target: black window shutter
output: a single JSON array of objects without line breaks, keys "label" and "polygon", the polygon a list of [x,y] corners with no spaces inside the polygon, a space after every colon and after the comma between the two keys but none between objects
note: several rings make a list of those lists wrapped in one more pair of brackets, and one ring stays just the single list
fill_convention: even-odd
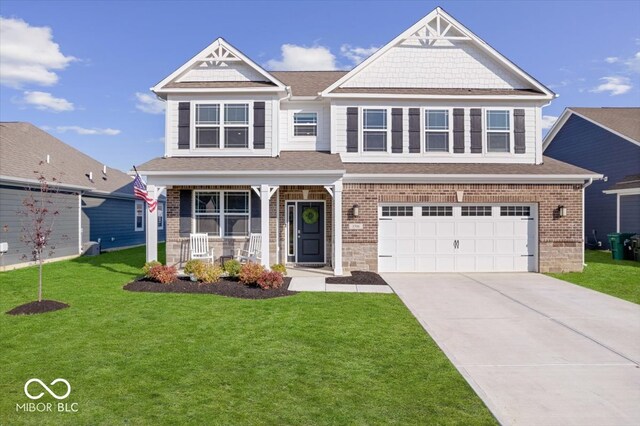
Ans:
[{"label": "black window shutter", "polygon": [[192,190],[180,190],[180,210],[179,215],[180,219],[179,224],[179,233],[180,237],[187,237],[191,232],[192,206]]},{"label": "black window shutter", "polygon": [[178,149],[190,149],[190,102],[180,102],[178,105]]},{"label": "black window shutter", "polygon": [[392,153],[403,153],[403,108],[392,108],[392,128],[391,126],[392,134]]},{"label": "black window shutter", "polygon": [[420,153],[420,108],[409,108],[409,153]]},{"label": "black window shutter", "polygon": [[482,153],[482,110],[479,108],[472,108],[470,111],[471,127],[470,131],[471,135],[471,144],[470,153]]},{"label": "black window shutter", "polygon": [[358,152],[358,107],[348,107],[346,112],[347,114],[347,152]]},{"label": "black window shutter", "polygon": [[250,233],[261,233],[261,203],[260,196],[257,195],[255,191],[251,190],[250,193],[250,199],[251,209],[250,213],[251,217],[250,222]]},{"label": "black window shutter", "polygon": [[525,141],[525,109],[514,109],[514,152],[517,154],[524,154],[526,150]]},{"label": "black window shutter", "polygon": [[464,108],[454,108],[453,111],[453,153],[464,153]]},{"label": "black window shutter", "polygon": [[254,131],[254,143],[253,145],[254,149],[265,149],[265,102],[254,102],[254,121],[253,125]]}]

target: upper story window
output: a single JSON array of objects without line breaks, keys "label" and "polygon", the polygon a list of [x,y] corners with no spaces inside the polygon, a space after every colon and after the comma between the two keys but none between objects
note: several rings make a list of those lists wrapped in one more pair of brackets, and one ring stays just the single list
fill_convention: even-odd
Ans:
[{"label": "upper story window", "polygon": [[294,136],[298,137],[313,136],[317,136],[318,113],[314,112],[297,112],[293,114]]},{"label": "upper story window", "polygon": [[425,110],[425,152],[449,152],[449,134],[450,130],[449,117],[449,110],[435,110]]},{"label": "upper story window", "polygon": [[387,123],[387,109],[363,109],[363,150],[367,152],[387,152],[387,132],[388,128]]},{"label": "upper story window", "polygon": [[510,112],[509,110],[486,110],[486,130],[487,152],[510,152],[511,123]]},{"label": "upper story window", "polygon": [[[229,103],[227,104],[197,104],[195,111],[195,144],[196,148],[249,148],[249,105],[245,103]],[[224,112],[222,121],[221,119],[221,108]]]}]

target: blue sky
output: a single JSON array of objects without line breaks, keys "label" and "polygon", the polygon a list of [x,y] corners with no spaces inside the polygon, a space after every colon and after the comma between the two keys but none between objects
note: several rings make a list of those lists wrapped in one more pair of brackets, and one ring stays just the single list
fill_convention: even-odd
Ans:
[{"label": "blue sky", "polygon": [[3,0],[0,4],[2,20],[0,39],[0,120],[32,122],[102,162],[124,170],[163,153],[164,115],[148,89],[173,71],[220,35],[260,64],[282,68],[301,67],[300,60],[315,68],[349,68],[376,47],[380,47],[439,5],[492,46],[560,95],[543,113],[551,121],[567,106],[640,106],[640,1],[606,2],[461,2],[457,1],[333,2],[300,1],[296,2],[75,2],[71,1],[17,2]]}]

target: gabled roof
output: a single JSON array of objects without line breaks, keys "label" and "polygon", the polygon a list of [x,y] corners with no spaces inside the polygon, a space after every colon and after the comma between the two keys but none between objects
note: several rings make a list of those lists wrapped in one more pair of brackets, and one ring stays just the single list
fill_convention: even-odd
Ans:
[{"label": "gabled roof", "polygon": [[626,176],[606,190],[602,191],[606,194],[622,194],[620,195],[640,194],[640,174],[635,174]]},{"label": "gabled roof", "polygon": [[543,150],[547,148],[560,130],[573,114],[596,125],[639,146],[640,146],[640,107],[602,107],[596,108],[574,107],[569,107],[564,110],[562,114],[554,124],[545,137],[543,141]]},{"label": "gabled roof", "polygon": [[347,74],[347,71],[271,71],[270,73],[291,88],[292,96],[304,97],[311,96],[316,97],[321,92],[337,80]]},{"label": "gabled roof", "polygon": [[[438,7],[377,51],[345,75],[323,91],[321,95],[326,96],[332,93],[349,80],[385,54],[391,49],[409,38],[425,27],[430,28],[428,24],[437,18],[438,23],[437,33],[444,35],[451,30],[456,35],[448,38],[450,39],[467,40],[477,46],[488,54],[499,63],[509,69],[512,73],[528,83],[533,88],[538,91],[541,99],[552,99],[556,95],[552,91],[528,74],[481,39],[447,13],[442,8]],[[444,18],[445,28],[440,29],[440,18]]]},{"label": "gabled roof", "polygon": [[[217,39],[164,79],[154,86],[151,90],[158,94],[164,92],[168,89],[167,85],[180,77],[190,70],[202,64],[209,63],[216,63],[236,61],[242,62],[264,77],[264,81],[272,83],[273,87],[285,90],[284,84],[222,38]],[[234,88],[238,86],[231,86]],[[171,89],[175,90],[175,87]]]},{"label": "gabled roof", "polygon": [[[33,171],[42,171],[47,179],[55,178],[60,180],[62,186],[87,191],[95,191],[120,195],[133,196],[133,182],[131,177],[119,170],[108,168],[106,174],[103,174],[103,164],[97,161],[33,125],[25,122],[1,122],[0,127],[0,150],[1,154],[0,169],[0,180],[9,181],[26,184],[34,182],[38,177]],[[50,164],[45,163],[49,154]],[[92,172],[93,182],[88,178]]]}]

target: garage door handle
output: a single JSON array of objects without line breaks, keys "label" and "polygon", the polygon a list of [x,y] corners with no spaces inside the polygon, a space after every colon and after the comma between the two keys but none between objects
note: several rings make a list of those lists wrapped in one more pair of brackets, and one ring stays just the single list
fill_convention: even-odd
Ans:
[{"label": "garage door handle", "polygon": [[386,258],[390,258],[394,256],[390,255],[379,255],[379,257]]},{"label": "garage door handle", "polygon": [[528,255],[521,255],[521,257],[532,257],[535,255],[531,254],[526,254]]}]

